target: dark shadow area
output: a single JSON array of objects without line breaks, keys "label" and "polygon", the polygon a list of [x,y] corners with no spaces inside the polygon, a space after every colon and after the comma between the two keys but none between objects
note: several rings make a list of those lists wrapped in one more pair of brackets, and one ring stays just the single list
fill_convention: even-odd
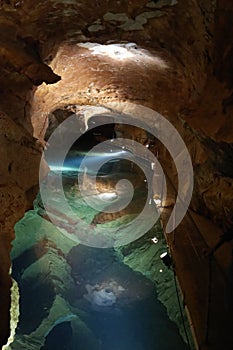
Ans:
[{"label": "dark shadow area", "polygon": [[58,350],[69,350],[69,343],[72,336],[72,330],[70,322],[64,322],[55,326],[52,330],[47,336],[46,338],[45,345],[40,349],[43,350],[53,350],[51,349]]}]

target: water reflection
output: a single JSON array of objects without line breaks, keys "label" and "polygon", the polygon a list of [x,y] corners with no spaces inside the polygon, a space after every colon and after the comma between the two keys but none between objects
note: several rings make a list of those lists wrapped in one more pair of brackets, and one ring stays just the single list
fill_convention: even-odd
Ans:
[{"label": "water reflection", "polygon": [[[38,247],[33,249],[30,254],[23,255],[14,262],[14,277],[18,280],[21,292],[21,317],[17,332],[18,338],[27,335],[30,342],[34,342],[34,335],[46,319],[47,326],[44,330],[45,340],[41,349],[46,350],[60,349],[69,350],[75,349],[90,350],[129,350],[133,349],[140,350],[154,350],[187,349],[182,340],[174,323],[169,320],[164,306],[158,301],[154,284],[142,274],[134,271],[121,262],[118,254],[112,249],[99,249],[79,245],[72,248],[67,256],[63,256],[53,268],[60,269],[59,263],[67,264],[71,267],[70,274],[72,281],[71,285],[64,286],[59,290],[59,283],[64,283],[64,276],[56,275],[52,269],[51,274],[44,272],[43,261],[38,265],[42,270],[29,280],[25,277],[19,277],[18,271],[24,260],[24,267],[34,261],[33,255],[37,254]],[[49,314],[53,308],[53,302],[58,292],[69,306],[69,312],[60,317],[57,310],[57,318],[49,323]],[[53,254],[63,255],[60,251],[54,252],[51,243],[47,242],[47,254],[51,254],[51,260],[47,260],[51,265],[54,260]],[[19,343],[15,342],[12,348],[20,350]],[[74,317],[78,316],[78,322]]]},{"label": "water reflection", "polygon": [[124,350],[135,349],[140,350],[169,349],[186,349],[177,332],[177,327],[169,320],[164,307],[157,299],[155,288],[154,284],[140,273],[134,271],[120,261],[113,249],[106,249],[104,250],[81,246],[77,246],[72,249],[68,256],[68,261],[72,268],[72,275],[77,286],[78,295],[70,302],[75,304],[81,309],[86,311],[89,315],[86,320],[87,323],[101,342],[101,350],[114,349],[120,349]]},{"label": "water reflection", "polygon": [[[30,349],[59,350],[170,350],[185,350],[186,346],[180,336],[174,323],[169,320],[165,307],[158,301],[155,286],[153,282],[140,273],[133,270],[123,263],[120,253],[112,249],[98,249],[66,242],[67,238],[53,228],[41,205],[31,215],[29,220],[25,218],[24,225],[16,227],[16,241],[13,248],[13,276],[19,285],[21,295],[20,304],[20,318],[15,341],[12,345],[12,350]],[[120,163],[117,159],[104,167],[98,177],[99,190],[103,193],[109,193],[122,173],[134,182],[135,194],[132,202],[125,210],[120,212],[121,217],[136,213],[141,210],[147,189],[142,173],[137,169],[137,177],[131,163]],[[77,199],[79,194],[73,170],[64,171],[64,186],[66,190],[68,200],[77,209]],[[118,218],[119,213],[112,216],[107,216],[101,213],[94,213],[91,220],[93,225],[114,221]],[[63,229],[72,228],[73,223],[69,223],[58,212],[52,214],[64,222]],[[78,208],[82,211],[82,217],[90,217],[90,209],[84,204]],[[23,230],[30,230],[30,238],[21,239],[24,235]],[[56,171],[49,175],[56,181]],[[135,254],[135,260],[140,257]],[[68,250],[67,245],[72,245]]]}]

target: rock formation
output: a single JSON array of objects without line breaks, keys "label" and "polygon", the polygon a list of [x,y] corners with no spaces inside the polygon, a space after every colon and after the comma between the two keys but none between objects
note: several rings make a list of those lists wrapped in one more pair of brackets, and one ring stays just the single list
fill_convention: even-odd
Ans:
[{"label": "rock formation", "polygon": [[[233,127],[232,118],[233,94],[232,25],[233,5],[230,0],[202,0],[154,1],[144,0],[126,1],[90,0],[70,1],[0,0],[0,126],[1,161],[0,186],[1,209],[0,214],[0,264],[1,296],[0,344],[6,344],[9,332],[10,293],[11,279],[9,275],[11,242],[14,238],[14,226],[31,207],[38,191],[39,166],[49,120],[55,115],[65,118],[75,112],[88,114],[88,108],[98,105],[114,108],[120,112],[126,111],[133,115],[132,104],[148,107],[166,117],[176,128],[187,145],[194,166],[194,191],[190,207],[191,213],[176,230],[178,243],[195,248],[194,256],[201,255],[200,250],[211,248],[216,244],[221,233],[232,230],[233,220],[232,195],[232,157]],[[169,183],[169,191],[162,218],[165,223],[175,200],[177,189],[177,171],[167,151],[159,142],[156,146]],[[215,258],[224,275],[231,262],[232,239],[216,252]],[[192,298],[186,297],[192,311],[198,342],[203,344],[205,336],[198,328],[203,328],[201,316],[195,314]],[[185,289],[185,281],[192,277],[181,277],[187,266],[177,249],[174,256],[182,271],[179,276],[181,287]],[[203,268],[207,263],[200,259],[196,265],[191,258],[188,266],[200,266],[204,281],[208,280],[208,272]],[[210,336],[217,341],[214,330],[219,326],[214,322]],[[212,229],[202,218],[208,218],[217,229]],[[193,280],[200,282],[198,272],[193,272]],[[110,57],[108,53],[109,45],[116,45]],[[126,138],[133,130],[125,128],[123,133]],[[118,60],[120,54],[128,54],[126,60]],[[136,135],[144,145],[144,133]],[[168,241],[174,251],[173,243],[169,236]],[[222,326],[221,336],[226,335]],[[197,229],[203,238],[198,238]],[[221,282],[220,286],[225,286],[225,282]]]}]

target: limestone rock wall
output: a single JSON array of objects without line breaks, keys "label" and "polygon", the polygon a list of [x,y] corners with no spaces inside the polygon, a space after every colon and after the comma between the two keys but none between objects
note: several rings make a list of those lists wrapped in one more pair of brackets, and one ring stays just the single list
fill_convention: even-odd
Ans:
[{"label": "limestone rock wall", "polygon": [[2,296],[0,301],[2,313],[4,315],[1,319],[0,338],[6,340],[6,320],[8,316],[10,302],[9,299],[9,289],[10,283],[9,271],[11,262],[9,254],[11,247],[11,242],[14,237],[14,225],[24,214],[31,206],[34,198],[38,190],[38,167],[41,156],[40,147],[35,141],[32,136],[5,114],[0,112],[0,141],[1,149],[0,158],[1,162],[0,183],[0,229],[1,233],[0,238],[0,278],[3,284],[1,291]]},{"label": "limestone rock wall", "polygon": [[[161,113],[174,123],[188,144],[195,167],[195,193],[192,204],[195,210],[211,218],[224,228],[232,226],[232,210],[231,206],[232,176],[227,169],[232,161],[229,150],[232,146],[233,133],[231,116],[232,112],[232,53],[233,48],[231,39],[233,6],[230,0],[208,1],[200,0],[194,1],[188,0],[151,2],[147,0],[111,2],[107,0],[85,1],[71,1],[1,0],[0,5],[0,47],[0,93],[1,129],[0,133],[1,155],[0,185],[1,189],[1,282],[3,280],[1,306],[2,314],[0,332],[1,344],[6,341],[9,324],[9,292],[10,280],[8,274],[10,263],[9,255],[14,225],[31,205],[37,191],[38,177],[38,169],[41,151],[37,139],[42,141],[46,130],[48,113],[55,109],[85,104],[103,104],[107,102],[129,101],[150,107]],[[77,46],[78,43],[92,42],[105,45],[108,41],[136,43],[139,48],[146,51],[153,60],[143,61],[137,55],[126,64],[122,63],[119,68],[105,56],[94,56],[88,48]],[[164,165],[171,174],[174,181],[176,177],[169,162],[166,150],[160,152]],[[219,148],[220,142],[222,151],[218,158],[212,156],[214,150]],[[210,146],[205,140],[213,142]],[[219,165],[224,157],[223,166]]]}]

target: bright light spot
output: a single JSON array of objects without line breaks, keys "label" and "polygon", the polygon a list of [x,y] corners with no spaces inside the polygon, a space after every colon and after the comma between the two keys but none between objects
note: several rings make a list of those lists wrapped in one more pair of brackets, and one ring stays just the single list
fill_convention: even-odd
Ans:
[{"label": "bright light spot", "polygon": [[102,45],[102,44],[86,42],[87,43],[79,43],[77,46],[85,48],[91,51],[93,55],[97,55],[106,56],[112,59],[117,60],[131,60],[137,63],[149,64],[158,66],[161,69],[165,69],[169,67],[166,62],[155,54],[145,49],[139,47],[134,43],[118,43]]},{"label": "bright light spot", "polygon": [[[89,155],[95,157],[93,156],[97,156],[101,158],[102,157],[108,157],[109,155],[109,153],[93,153],[89,152],[88,155],[89,157]],[[111,148],[110,153],[114,153],[114,155],[121,155],[123,153],[128,153],[125,151],[113,151]]]},{"label": "bright light spot", "polygon": [[144,180],[145,184],[147,181],[145,178]]},{"label": "bright light spot", "polygon": [[163,271],[164,270],[160,269],[159,272],[162,273]]},{"label": "bright light spot", "polygon": [[154,237],[150,240],[155,244],[157,244],[159,241],[157,237]]},{"label": "bright light spot", "polygon": [[77,168],[73,167],[64,167],[66,166],[61,167],[53,165],[49,165],[51,171],[56,171],[54,172],[59,171],[68,172],[72,171],[76,171],[79,169],[76,167]]},{"label": "bright light spot", "polygon": [[160,199],[153,199],[155,204],[158,206],[161,206],[162,202]]},{"label": "bright light spot", "polygon": [[166,252],[165,252],[161,254],[160,257],[162,259],[169,254]]},{"label": "bright light spot", "polygon": [[113,200],[117,198],[118,196],[116,192],[105,192],[107,193],[102,193],[97,195],[98,198],[102,200]]},{"label": "bright light spot", "polygon": [[107,56],[114,59],[121,60],[122,60],[134,57],[134,55],[130,46],[128,47],[124,44],[111,44],[105,45],[90,43],[86,43],[82,44],[82,42],[79,46],[87,48],[91,50],[93,55],[102,55]]},{"label": "bright light spot", "polygon": [[147,143],[146,148],[149,148],[149,144],[148,145]]},{"label": "bright light spot", "polygon": [[10,335],[9,337],[6,345],[3,345],[2,350],[4,350],[11,349],[10,344],[14,342],[14,340],[19,319],[19,290],[17,282],[13,279],[12,278],[11,296],[10,319]]}]

